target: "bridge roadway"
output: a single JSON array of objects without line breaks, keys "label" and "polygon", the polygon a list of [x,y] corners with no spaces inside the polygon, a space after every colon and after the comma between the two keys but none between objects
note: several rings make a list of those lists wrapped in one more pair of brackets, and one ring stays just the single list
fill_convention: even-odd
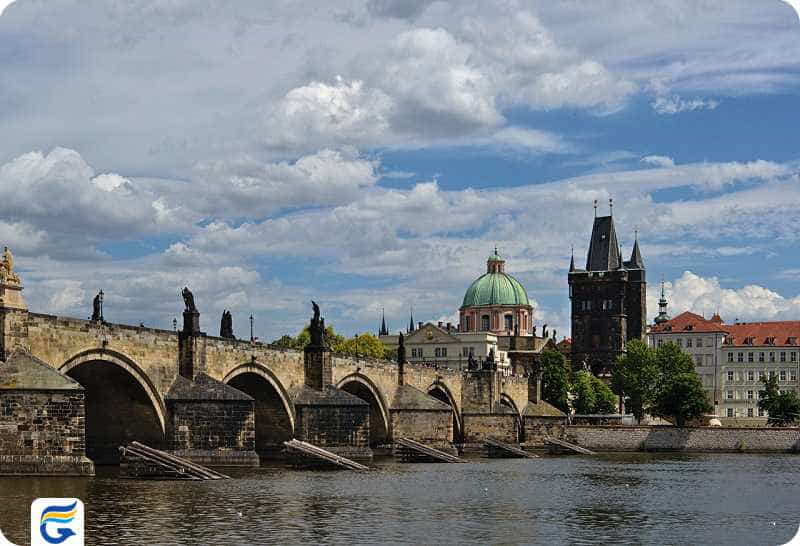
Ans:
[{"label": "bridge roadway", "polygon": [[[0,354],[9,354],[15,346],[24,347],[34,355],[80,383],[86,389],[87,411],[87,450],[110,449],[134,439],[146,444],[163,445],[167,423],[165,396],[179,372],[179,332],[118,324],[103,323],[5,308],[0,310]],[[256,398],[256,446],[260,453],[276,449],[293,436],[295,425],[295,411],[290,393],[304,382],[303,352],[204,335],[199,341],[199,370]],[[487,405],[502,404],[521,418],[528,401],[527,379],[519,377],[500,377],[496,393],[470,392],[469,373],[407,363],[404,381],[453,407],[453,441],[457,443],[465,436],[464,419],[471,411],[484,412]],[[370,443],[375,446],[392,441],[389,402],[397,384],[397,364],[393,362],[336,356],[333,360],[333,382],[342,389],[363,399],[370,404]],[[487,395],[499,399],[486,400]]]}]

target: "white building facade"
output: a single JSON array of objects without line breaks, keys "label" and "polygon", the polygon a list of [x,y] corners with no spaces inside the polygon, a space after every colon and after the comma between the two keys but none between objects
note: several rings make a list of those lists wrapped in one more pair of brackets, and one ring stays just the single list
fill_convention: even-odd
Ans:
[{"label": "white building facade", "polygon": [[738,322],[726,325],[718,315],[707,319],[693,313],[685,312],[672,319],[653,326],[648,336],[650,345],[654,347],[670,342],[675,343],[684,351],[692,355],[709,399],[722,423],[728,425],[756,426],[764,423],[767,416],[758,409],[759,391],[763,389],[762,377],[777,376],[781,391],[800,391],[800,345],[800,321],[750,322]]}]

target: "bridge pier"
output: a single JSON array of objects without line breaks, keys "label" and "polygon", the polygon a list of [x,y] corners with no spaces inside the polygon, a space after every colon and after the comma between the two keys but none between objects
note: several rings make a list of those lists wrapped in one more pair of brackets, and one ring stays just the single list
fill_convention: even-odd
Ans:
[{"label": "bridge pier", "polygon": [[304,384],[293,391],[293,395],[296,417],[295,438],[347,458],[359,460],[371,460],[374,454],[369,446],[370,418],[369,404],[360,398],[334,386],[332,380],[332,354],[325,340],[324,319],[319,318],[319,309],[315,306],[315,314],[310,323],[311,342],[304,350]]}]

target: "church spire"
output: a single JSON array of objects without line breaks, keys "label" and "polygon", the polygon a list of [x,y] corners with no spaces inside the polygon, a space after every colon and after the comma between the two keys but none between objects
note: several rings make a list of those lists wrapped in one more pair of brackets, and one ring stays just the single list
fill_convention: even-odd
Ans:
[{"label": "church spire", "polygon": [[388,330],[385,321],[385,309],[382,308],[382,317],[381,326],[379,332],[379,336],[384,336],[388,335]]},{"label": "church spire", "polygon": [[654,320],[655,324],[661,324],[670,320],[667,310],[668,303],[665,295],[664,280],[662,275],[661,290],[661,296],[658,303],[659,307],[659,311],[658,315]]},{"label": "church spire", "polygon": [[618,268],[620,263],[619,252],[619,247],[614,224],[612,216],[595,217],[587,258],[586,271],[610,271]]},{"label": "church spire", "polygon": [[407,333],[411,333],[415,331],[415,327],[413,315],[413,306],[414,305],[410,306],[410,319],[409,326],[407,332]]},{"label": "church spire", "polygon": [[635,232],[635,241],[629,264],[629,268],[636,269],[645,269],[645,267],[638,243],[638,229]]},{"label": "church spire", "polygon": [[571,259],[570,263],[569,272],[573,272],[575,271],[574,254],[574,245],[571,249]]}]

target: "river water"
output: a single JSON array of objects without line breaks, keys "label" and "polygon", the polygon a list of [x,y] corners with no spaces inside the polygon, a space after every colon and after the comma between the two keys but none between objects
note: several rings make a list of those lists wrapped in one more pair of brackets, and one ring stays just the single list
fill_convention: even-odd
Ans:
[{"label": "river water", "polygon": [[236,479],[210,482],[141,481],[117,479],[115,468],[99,468],[96,478],[0,478],[0,529],[13,543],[28,544],[29,506],[35,497],[79,497],[85,502],[87,544],[664,544],[781,544],[791,539],[800,523],[800,456],[790,455],[700,454],[617,454],[611,455],[546,457],[538,459],[471,459],[469,464],[405,464],[378,458],[373,472],[301,471],[280,466],[228,471]]}]

